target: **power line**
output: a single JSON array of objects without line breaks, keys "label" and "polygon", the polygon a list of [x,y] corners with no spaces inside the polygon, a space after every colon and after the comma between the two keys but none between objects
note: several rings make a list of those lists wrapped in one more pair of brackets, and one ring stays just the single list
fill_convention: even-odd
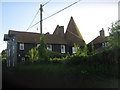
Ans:
[{"label": "power line", "polygon": [[[57,24],[59,23],[52,17],[51,19]],[[49,16],[48,13],[46,13],[43,9],[44,15],[45,13],[48,17]]]},{"label": "power line", "polygon": [[[82,0],[79,0],[66,7],[53,14],[43,19],[42,21],[47,19],[55,15],[68,8],[72,6]],[[29,29],[33,27],[39,23],[41,22],[39,21],[30,27],[29,28]]]},{"label": "power line", "polygon": [[68,8],[79,2],[81,0],[79,0],[66,7],[53,14],[43,19],[44,20],[45,20],[55,15]]},{"label": "power line", "polygon": [[49,1],[42,5],[43,6],[44,6],[50,2],[52,0],[49,0]]},{"label": "power line", "polygon": [[27,30],[26,30],[27,32],[30,28],[36,17],[39,12],[39,8],[38,10],[34,17]]},{"label": "power line", "polygon": [[[30,29],[31,26],[34,21],[38,13],[39,13],[40,8],[39,8],[28,28],[26,31],[28,31]],[[50,0],[41,6],[44,6],[49,3],[51,0]],[[32,26],[35,26],[36,24]],[[38,23],[37,23],[38,24]]]}]

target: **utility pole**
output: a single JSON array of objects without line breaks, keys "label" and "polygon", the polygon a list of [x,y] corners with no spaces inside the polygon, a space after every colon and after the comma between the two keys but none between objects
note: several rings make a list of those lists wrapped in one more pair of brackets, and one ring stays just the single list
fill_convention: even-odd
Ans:
[{"label": "utility pole", "polygon": [[44,5],[40,4],[40,32],[42,35],[42,16],[43,6]]}]

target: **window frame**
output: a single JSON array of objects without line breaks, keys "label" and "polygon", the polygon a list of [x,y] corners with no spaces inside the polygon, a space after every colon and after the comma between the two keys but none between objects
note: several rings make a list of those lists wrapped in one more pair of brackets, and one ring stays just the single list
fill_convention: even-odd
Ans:
[{"label": "window frame", "polygon": [[52,45],[50,44],[48,45],[47,46],[47,50],[53,51],[52,50]]},{"label": "window frame", "polygon": [[41,44],[37,44],[37,47],[41,46],[39,45]]},{"label": "window frame", "polygon": [[72,47],[72,53],[75,54],[76,52],[76,48],[74,47]]},{"label": "window frame", "polygon": [[61,45],[61,53],[66,53],[65,49],[65,45]]},{"label": "window frame", "polygon": [[24,43],[20,43],[19,46],[19,50],[24,50],[25,48],[23,47],[25,47]]}]

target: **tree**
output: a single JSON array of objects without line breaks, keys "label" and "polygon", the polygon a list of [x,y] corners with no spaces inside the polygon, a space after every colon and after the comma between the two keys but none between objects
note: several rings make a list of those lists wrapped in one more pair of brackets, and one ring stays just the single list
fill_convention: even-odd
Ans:
[{"label": "tree", "polygon": [[86,44],[85,43],[82,54],[84,55],[82,56],[88,56],[87,52],[88,54],[88,49]]},{"label": "tree", "polygon": [[6,60],[6,49],[1,52],[2,57],[2,61]]},{"label": "tree", "polygon": [[27,55],[26,55],[30,61],[34,62],[35,61],[48,61],[50,56],[50,52],[46,49],[47,45],[45,42],[45,39],[43,34],[40,38],[40,45],[37,47],[35,47],[30,50],[29,51]]},{"label": "tree", "polygon": [[41,60],[48,61],[49,57],[49,53],[47,49],[46,50],[47,44],[45,43],[45,39],[43,34],[41,38],[40,36],[40,46],[38,48],[39,56],[39,60]]},{"label": "tree", "polygon": [[78,46],[80,45],[74,44],[74,46],[76,53],[75,55],[79,56],[82,52],[81,48]]},{"label": "tree", "polygon": [[120,25],[118,25],[118,20],[116,23],[112,23],[111,27],[107,30],[109,30],[109,38],[110,46],[111,48],[115,48],[120,47]]}]

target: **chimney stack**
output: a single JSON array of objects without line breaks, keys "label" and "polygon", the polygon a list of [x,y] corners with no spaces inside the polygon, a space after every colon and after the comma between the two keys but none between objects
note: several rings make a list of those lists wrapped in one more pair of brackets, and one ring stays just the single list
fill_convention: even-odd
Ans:
[{"label": "chimney stack", "polygon": [[101,37],[105,37],[104,31],[103,27],[101,31],[100,29],[100,35]]},{"label": "chimney stack", "polygon": [[64,26],[60,26],[58,24],[54,32],[53,31],[53,35],[58,35],[62,37],[64,37]]}]

